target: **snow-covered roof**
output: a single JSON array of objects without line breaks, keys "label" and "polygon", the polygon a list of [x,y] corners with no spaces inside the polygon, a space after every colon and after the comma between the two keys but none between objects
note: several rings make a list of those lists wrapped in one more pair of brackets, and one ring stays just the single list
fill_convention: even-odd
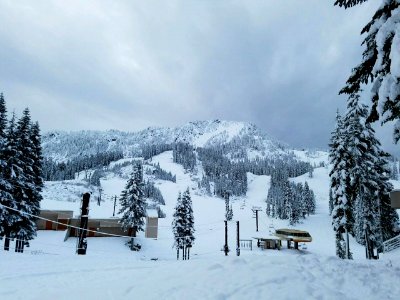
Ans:
[{"label": "snow-covered roof", "polygon": [[147,209],[147,216],[149,217],[158,218],[158,211],[155,209]]}]

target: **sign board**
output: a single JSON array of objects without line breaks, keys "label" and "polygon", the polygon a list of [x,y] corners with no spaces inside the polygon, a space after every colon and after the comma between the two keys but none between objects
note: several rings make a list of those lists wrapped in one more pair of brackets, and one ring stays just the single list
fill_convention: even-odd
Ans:
[{"label": "sign board", "polygon": [[252,209],[253,211],[258,210],[262,210],[262,208],[258,206],[253,206]]},{"label": "sign board", "polygon": [[396,209],[400,209],[400,190],[394,190],[390,192],[391,206],[391,207]]}]

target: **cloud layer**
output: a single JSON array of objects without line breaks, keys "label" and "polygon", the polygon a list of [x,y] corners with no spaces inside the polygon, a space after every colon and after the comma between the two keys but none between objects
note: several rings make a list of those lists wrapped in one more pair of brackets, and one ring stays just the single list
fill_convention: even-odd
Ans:
[{"label": "cloud layer", "polygon": [[362,27],[371,18],[378,1],[371,1],[359,7],[347,11],[333,6],[333,1],[312,0],[224,1],[13,1],[0,2],[0,90],[4,91],[9,107],[19,112],[28,105],[44,130],[55,129],[75,130],[82,129],[108,129],[135,130],[150,126],[175,126],[192,120],[213,119],[243,120],[252,122],[277,138],[295,146],[326,147],[334,122],[335,111],[345,107],[345,98],[337,95],[352,68],[360,59],[361,50],[359,33]]}]

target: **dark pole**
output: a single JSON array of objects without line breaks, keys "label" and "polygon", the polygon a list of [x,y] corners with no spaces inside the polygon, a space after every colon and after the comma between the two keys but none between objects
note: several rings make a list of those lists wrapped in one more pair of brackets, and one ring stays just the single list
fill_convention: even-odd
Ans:
[{"label": "dark pole", "polygon": [[113,216],[114,217],[115,216],[115,212],[116,204],[117,197],[115,194],[114,203]]},{"label": "dark pole", "polygon": [[9,251],[10,245],[10,235],[7,230],[6,232],[4,246],[4,250],[7,251]]},{"label": "dark pole", "polygon": [[258,233],[258,210],[256,210],[256,230]]},{"label": "dark pole", "polygon": [[228,233],[227,220],[223,221],[225,222],[225,243],[224,248],[225,256],[227,256],[229,251],[228,246]]},{"label": "dark pole", "polygon": [[239,221],[237,221],[237,249],[236,247],[237,256],[240,256],[240,242],[239,227]]},{"label": "dark pole", "polygon": [[81,255],[85,255],[86,253],[87,245],[87,241],[86,239],[87,235],[88,219],[90,194],[86,192],[83,196],[82,206],[81,211],[81,221],[79,233],[79,237],[78,245],[77,254]]},{"label": "dark pole", "polygon": [[98,202],[98,206],[102,205],[101,204],[101,196],[102,190],[103,189],[99,188],[99,193]]}]

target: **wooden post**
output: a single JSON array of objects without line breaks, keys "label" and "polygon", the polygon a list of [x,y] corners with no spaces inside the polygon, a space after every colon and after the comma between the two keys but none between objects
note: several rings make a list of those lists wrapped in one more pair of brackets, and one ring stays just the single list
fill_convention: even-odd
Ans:
[{"label": "wooden post", "polygon": [[229,251],[228,244],[228,231],[227,220],[223,221],[225,222],[225,243],[224,248],[225,256],[227,256]]},{"label": "wooden post", "polygon": [[258,212],[262,210],[261,207],[254,207],[254,205],[252,209],[253,213],[253,219],[255,214],[256,222],[256,230],[258,233]]},{"label": "wooden post", "polygon": [[256,210],[256,230],[258,233],[258,210]]},{"label": "wooden post", "polygon": [[77,254],[81,255],[85,255],[86,254],[87,246],[87,236],[88,220],[90,193],[85,193],[83,196],[82,206],[81,211],[81,221],[78,240],[78,245]]},{"label": "wooden post", "polygon": [[10,245],[10,234],[7,232],[5,236],[4,249],[5,251],[9,251]]},{"label": "wooden post", "polygon": [[237,245],[236,252],[237,256],[240,256],[240,242],[239,227],[239,221],[237,221]]},{"label": "wooden post", "polygon": [[115,194],[114,203],[113,216],[114,217],[115,216],[115,212],[116,204],[117,197]]}]

